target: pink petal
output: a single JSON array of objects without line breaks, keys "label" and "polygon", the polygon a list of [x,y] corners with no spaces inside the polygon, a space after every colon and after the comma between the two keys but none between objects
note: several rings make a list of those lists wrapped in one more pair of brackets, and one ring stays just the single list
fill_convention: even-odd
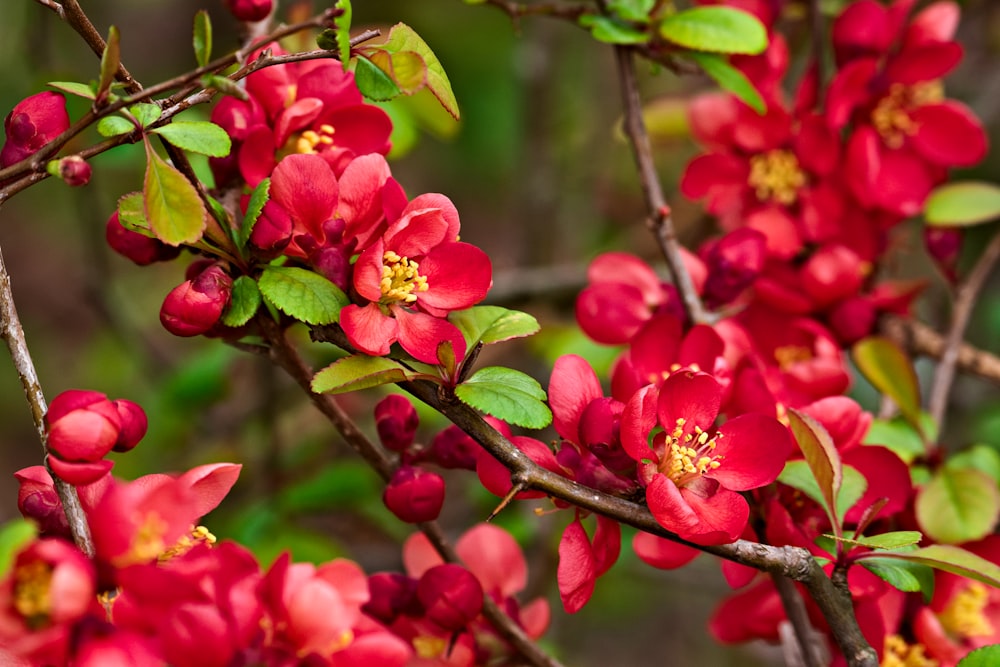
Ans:
[{"label": "pink petal", "polygon": [[365,249],[371,242],[372,238],[382,232],[380,223],[384,218],[382,199],[382,188],[391,175],[389,167],[383,156],[379,154],[370,154],[353,159],[344,171],[338,183],[339,191],[338,214],[346,223],[345,240],[356,239],[358,249]]},{"label": "pink petal", "polygon": [[657,460],[657,456],[650,447],[648,439],[650,431],[657,425],[657,407],[658,395],[655,385],[647,385],[634,394],[631,399],[627,401],[621,418],[620,433],[622,446],[629,455],[638,462],[647,459]]},{"label": "pink petal", "polygon": [[621,546],[621,526],[618,521],[597,514],[597,525],[592,544],[592,549],[594,556],[596,576],[600,576],[609,570],[619,557]]},{"label": "pink petal", "polygon": [[660,390],[657,406],[658,422],[668,432],[673,430],[680,419],[684,419],[683,430],[685,434],[693,432],[696,426],[708,431],[713,426],[720,409],[722,393],[719,383],[713,376],[703,372],[680,371],[671,375],[663,384]]},{"label": "pink petal", "polygon": [[698,95],[691,100],[688,105],[688,115],[692,135],[700,144],[713,151],[727,150],[732,144],[732,131],[737,119],[737,108],[734,96],[723,92],[715,92]]},{"label": "pink petal", "polygon": [[281,205],[287,211],[294,221],[318,239],[323,238],[322,223],[334,217],[338,198],[338,186],[336,178],[325,161],[317,155],[309,154],[292,154],[283,159],[274,169],[270,191],[271,198]]},{"label": "pink petal", "polygon": [[879,205],[886,210],[907,217],[918,214],[931,190],[940,180],[933,166],[926,163],[911,150],[903,149],[882,151],[880,157],[880,167],[877,173],[874,194]]},{"label": "pink petal", "polygon": [[373,302],[378,302],[382,298],[381,283],[385,249],[381,239],[377,239],[374,243],[363,251],[355,263],[353,277],[353,286],[361,296]]},{"label": "pink petal", "polygon": [[746,187],[749,170],[749,166],[746,160],[734,155],[718,154],[708,154],[698,156],[688,163],[681,180],[680,188],[685,197],[696,200],[710,196],[715,197],[722,195],[732,196]]},{"label": "pink petal", "polygon": [[869,99],[871,95],[869,87],[877,72],[878,62],[873,58],[866,58],[854,61],[843,67],[834,77],[828,87],[826,99],[826,115],[831,127],[840,130],[847,124],[855,110]]},{"label": "pink petal", "polygon": [[576,319],[586,335],[596,342],[607,345],[612,345],[625,343],[632,339],[643,324],[650,318],[651,312],[649,306],[644,302],[641,291],[632,285],[608,283],[590,284],[579,293],[576,303]]},{"label": "pink petal", "polygon": [[193,492],[194,503],[192,509],[198,517],[202,517],[218,506],[229,492],[236,482],[242,468],[242,464],[224,463],[218,463],[198,466],[181,475],[177,481],[182,484],[188,486]]},{"label": "pink petal", "polygon": [[679,489],[667,476],[656,474],[646,490],[646,498],[649,509],[660,524],[683,539],[702,545],[729,543],[736,540],[746,525],[749,514],[749,505],[739,494],[721,488],[706,498],[690,492],[686,489]]},{"label": "pink petal", "polygon": [[705,475],[716,480],[728,489],[742,491],[761,487],[773,482],[781,471],[793,447],[788,429],[774,418],[759,414],[745,414],[729,420],[721,427],[715,454],[720,457],[721,466]]},{"label": "pink petal", "polygon": [[553,424],[556,431],[562,438],[574,443],[581,443],[579,428],[580,419],[587,406],[594,400],[603,396],[602,388],[595,372],[586,360],[576,355],[564,355],[556,359],[549,384],[548,396],[553,415]]},{"label": "pink petal", "polygon": [[939,79],[945,76],[957,66],[963,57],[963,48],[956,42],[943,42],[905,49],[889,62],[885,75],[890,82],[908,85]]},{"label": "pink petal", "polygon": [[333,109],[363,104],[363,99],[356,85],[353,72],[343,70],[339,63],[320,60],[311,64],[302,71],[298,78],[296,91],[299,98],[312,97],[320,99],[327,108]]},{"label": "pink petal", "polygon": [[594,557],[588,537],[579,519],[574,519],[563,532],[558,549],[559,557],[557,572],[557,581],[561,599],[567,613],[575,613],[584,607],[593,593],[596,577]]},{"label": "pink petal", "polygon": [[629,357],[642,383],[658,383],[673,364],[677,362],[677,354],[682,334],[682,324],[675,316],[663,314],[654,317],[647,322],[632,339],[630,344]]},{"label": "pink petal", "polygon": [[645,563],[655,568],[668,570],[682,567],[702,553],[698,549],[654,535],[639,531],[633,538],[632,546],[637,556]]},{"label": "pink petal", "polygon": [[986,155],[988,147],[988,138],[979,120],[970,109],[958,102],[947,100],[939,104],[925,105],[911,112],[910,117],[919,127],[911,139],[912,146],[926,159],[943,167],[968,167],[980,162]]},{"label": "pink petal", "polygon": [[281,112],[275,124],[274,133],[274,148],[279,149],[285,145],[292,133],[305,129],[318,117],[323,108],[323,104],[319,99],[299,97],[293,104]]},{"label": "pink petal", "polygon": [[365,353],[377,356],[387,355],[393,342],[397,341],[398,325],[395,319],[384,314],[377,304],[372,303],[362,308],[354,304],[349,305],[341,310],[340,323],[352,346]]},{"label": "pink petal", "polygon": [[745,221],[746,226],[760,232],[766,237],[768,255],[781,259],[790,259],[802,249],[802,239],[795,220],[789,214],[787,209],[781,205],[768,204],[758,208],[746,216]]},{"label": "pink petal", "polygon": [[915,15],[907,28],[904,48],[930,43],[951,41],[954,37],[960,18],[960,9],[957,3],[949,1],[939,1],[929,5]]},{"label": "pink petal", "polygon": [[487,594],[497,592],[503,597],[509,597],[523,590],[527,583],[527,565],[520,547],[510,534],[498,526],[481,523],[468,530],[456,543],[456,552],[466,566],[479,580]]},{"label": "pink petal", "polygon": [[411,535],[404,543],[402,553],[404,568],[409,576],[418,579],[428,570],[445,562],[431,544],[428,538],[422,533],[418,532]]},{"label": "pink petal", "polygon": [[419,361],[430,364],[439,364],[438,347],[441,343],[450,342],[456,359],[460,360],[464,358],[466,351],[466,343],[460,331],[452,324],[446,320],[423,313],[409,311],[401,307],[393,306],[392,311],[398,326],[397,334],[399,342],[406,351]]},{"label": "pink petal", "polygon": [[250,187],[256,187],[261,181],[270,176],[275,167],[275,158],[272,132],[267,126],[259,125],[251,129],[239,150],[238,163],[240,173]]},{"label": "pink petal", "polygon": [[488,255],[479,248],[471,244],[459,242],[441,244],[432,249],[419,263],[419,273],[427,278],[428,291],[418,294],[418,306],[445,311],[457,310],[467,308],[483,300],[492,284],[492,266]]}]

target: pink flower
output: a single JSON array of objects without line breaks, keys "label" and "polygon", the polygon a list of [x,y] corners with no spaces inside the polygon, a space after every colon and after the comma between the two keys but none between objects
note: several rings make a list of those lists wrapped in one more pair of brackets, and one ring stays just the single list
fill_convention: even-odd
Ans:
[{"label": "pink flower", "polygon": [[6,141],[0,154],[0,166],[7,167],[24,159],[34,153],[69,128],[70,122],[63,95],[55,92],[45,91],[28,97],[17,104],[6,118],[4,124]]}]

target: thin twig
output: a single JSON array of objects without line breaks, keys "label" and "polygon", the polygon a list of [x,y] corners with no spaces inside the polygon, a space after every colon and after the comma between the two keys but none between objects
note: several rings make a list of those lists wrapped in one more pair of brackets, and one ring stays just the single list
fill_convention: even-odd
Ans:
[{"label": "thin twig", "polygon": [[684,263],[679,242],[673,225],[671,211],[661,187],[653,158],[652,148],[643,118],[632,53],[628,47],[614,46],[625,115],[625,130],[631,144],[647,206],[651,228],[659,243],[689,319],[696,324],[709,322],[710,318],[703,305]]},{"label": "thin twig", "polygon": [[799,661],[803,667],[821,667],[821,663],[816,653],[814,636],[815,632],[810,623],[804,601],[791,579],[771,573],[771,578],[777,590],[787,617],[793,629],[794,639],[798,646],[799,651],[798,655]]},{"label": "thin twig", "polygon": [[1000,257],[1000,233],[996,233],[991,240],[964,281],[957,287],[952,312],[952,317],[941,358],[936,370],[930,392],[929,405],[929,412],[940,431],[945,419],[948,401],[960,353],[960,348],[979,293]]},{"label": "thin twig", "polygon": [[[915,354],[925,356],[932,359],[941,359],[946,348],[945,338],[931,327],[914,319],[886,313],[881,319],[880,324],[881,331],[898,342],[901,346]],[[958,347],[957,369],[967,373],[995,383],[1000,383],[1000,357],[987,351],[964,342]]]},{"label": "thin twig", "polygon": [[34,0],[42,6],[52,10],[62,19],[65,18],[64,14],[65,14],[62,6],[53,0]]},{"label": "thin twig", "polygon": [[[17,313],[11,286],[11,281],[0,251],[0,333],[7,345],[17,373],[21,381],[32,415],[38,437],[47,459],[48,452],[47,435],[44,419],[48,407],[26,341],[21,323]],[[93,558],[94,548],[86,517],[80,503],[76,488],[62,480],[50,470],[56,491],[60,499],[74,541],[85,555]]]}]

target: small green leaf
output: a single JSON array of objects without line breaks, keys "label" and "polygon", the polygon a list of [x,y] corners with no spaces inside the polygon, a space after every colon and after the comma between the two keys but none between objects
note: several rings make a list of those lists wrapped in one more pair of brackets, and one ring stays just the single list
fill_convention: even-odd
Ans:
[{"label": "small green leaf", "polygon": [[673,43],[692,50],[731,54],[746,54],[753,55],[761,53],[767,48],[768,42],[767,30],[761,21],[751,14],[742,10],[721,6],[701,6],[682,11],[667,17],[660,23],[659,32],[663,38]]},{"label": "small green leaf", "polygon": [[[895,552],[887,551],[877,552],[877,558],[890,558],[909,562],[922,564],[978,581],[1000,589],[1000,566],[969,551],[953,545],[934,544],[918,549]],[[868,560],[863,555],[857,561]]]},{"label": "small green leaf", "polygon": [[757,112],[762,115],[766,112],[767,106],[762,96],[745,74],[733,66],[722,56],[715,54],[690,52],[684,55],[696,62],[708,76],[712,78],[722,89],[732,94]]},{"label": "small green leaf", "polygon": [[143,191],[145,216],[157,238],[169,245],[191,244],[200,240],[205,230],[208,213],[195,187],[175,168],[169,164],[158,155],[148,141],[145,141],[147,160]]},{"label": "small green leaf", "polygon": [[656,0],[610,0],[607,5],[609,10],[624,19],[632,21],[641,22],[648,21],[650,13],[654,7]]},{"label": "small green leaf", "polygon": [[917,428],[921,428],[920,393],[917,377],[910,358],[897,344],[890,339],[878,336],[871,336],[856,343],[852,349],[852,357],[859,370],[878,391],[892,399],[909,422]]},{"label": "small green leaf", "polygon": [[139,103],[128,108],[129,113],[133,115],[139,123],[142,128],[145,128],[157,120],[158,120],[162,113],[162,109],[158,105],[149,103]]},{"label": "small green leaf", "polygon": [[545,404],[545,392],[537,381],[522,372],[502,367],[485,367],[476,372],[466,381],[455,388],[455,395],[466,404],[509,423],[533,429],[540,429],[551,423],[552,413]]},{"label": "small green leaf", "polygon": [[119,198],[117,206],[120,224],[127,229],[150,237],[155,238],[145,214],[143,192],[131,192]]},{"label": "small green leaf", "polygon": [[212,27],[208,11],[203,9],[196,12],[194,19],[193,36],[193,47],[196,60],[199,67],[203,67],[207,65],[210,59],[212,50]]},{"label": "small green leaf", "polygon": [[933,190],[926,201],[924,211],[926,222],[932,226],[972,226],[993,220],[1000,217],[1000,185],[991,182],[973,181],[947,183]]},{"label": "small green leaf", "polygon": [[48,82],[47,85],[67,93],[93,100],[96,96],[94,91],[91,85],[75,82],[54,81],[56,82]]},{"label": "small green leaf", "polygon": [[356,61],[355,68],[355,81],[359,90],[365,97],[374,101],[386,101],[394,98],[401,94],[401,90],[389,75],[364,56],[359,56]]},{"label": "small green leaf", "polygon": [[29,520],[18,518],[5,523],[0,529],[0,580],[5,579],[8,572],[12,566],[16,555],[30,542],[37,536],[37,527],[35,523]]},{"label": "small green leaf", "polygon": [[98,133],[105,137],[109,137],[127,134],[137,129],[135,124],[131,121],[121,116],[108,116],[103,118],[98,122],[97,127]]},{"label": "small green leaf", "polygon": [[256,283],[253,279],[245,275],[241,275],[234,279],[229,307],[221,319],[224,325],[230,327],[240,327],[247,323],[256,313],[262,301],[261,295]]},{"label": "small green leaf", "polygon": [[890,419],[877,419],[873,420],[863,440],[864,445],[883,446],[891,450],[907,464],[926,453],[926,447],[920,434],[903,416],[897,416]]},{"label": "small green leaf", "polygon": [[929,603],[933,595],[934,585],[934,572],[929,566],[918,563],[914,563],[888,558],[865,558],[858,561],[859,564],[894,587],[904,592],[922,592],[925,602]]},{"label": "small green leaf", "polygon": [[857,538],[856,542],[865,546],[877,549],[892,549],[919,544],[923,536],[919,531],[895,531],[872,536],[864,536]]},{"label": "small green leaf", "polygon": [[340,310],[350,302],[339,287],[323,276],[303,268],[272,266],[265,269],[259,279],[258,286],[264,297],[282,312],[300,321],[310,324],[329,324],[338,321]]},{"label": "small green leaf", "polygon": [[536,319],[529,314],[496,306],[475,306],[469,309],[451,312],[448,317],[449,321],[460,329],[470,350],[479,342],[487,345],[516,338],[529,336],[539,331],[540,327]]},{"label": "small green leaf", "polygon": [[205,121],[174,121],[151,131],[162,136],[172,144],[182,149],[214,157],[224,157],[228,155],[231,149],[231,139],[224,129],[213,123]]},{"label": "small green leaf", "polygon": [[1000,514],[1000,493],[995,482],[986,474],[976,470],[942,467],[923,488],[918,491],[915,503],[915,511],[919,525],[930,538],[940,543],[951,544],[963,543],[980,539],[992,531]]},{"label": "small green leaf", "polygon": [[[368,49],[364,52],[371,57],[370,51],[382,50],[391,53],[412,52],[416,54],[423,60],[426,71],[426,85],[432,92],[444,108],[458,121],[460,115],[457,102],[450,83],[442,65],[431,49],[413,29],[402,23],[397,23],[390,31],[389,36],[385,43],[374,49]],[[400,85],[401,89],[405,91],[407,87]],[[400,79],[393,77],[398,84]]]},{"label": "small green leaf", "polygon": [[236,98],[242,101],[247,101],[249,98],[247,91],[232,80],[222,75],[206,74],[200,80],[202,86],[207,89],[214,88],[222,93]]},{"label": "small green leaf", "polygon": [[270,182],[270,178],[265,178],[254,188],[249,200],[246,213],[241,224],[238,241],[240,248],[245,247],[250,237],[262,211],[269,198]]},{"label": "small green leaf", "polygon": [[581,26],[590,30],[592,36],[599,42],[614,44],[643,44],[648,42],[651,37],[650,33],[644,30],[638,29],[614,17],[601,15],[585,14],[580,17],[579,22]]},{"label": "small green leaf", "polygon": [[[822,507],[825,503],[824,498],[807,462],[803,460],[794,460],[787,463],[779,476],[778,481],[801,491]],[[842,516],[858,502],[867,489],[868,484],[866,478],[861,473],[851,466],[845,464],[842,471],[842,482],[836,501],[835,509],[837,516]]]},{"label": "small green leaf", "polygon": [[338,0],[337,7],[344,11],[340,16],[335,18],[336,36],[336,41],[340,58],[344,71],[347,71],[351,57],[350,32],[352,20],[352,8],[350,0]]},{"label": "small green leaf", "polygon": [[323,50],[332,51],[337,51],[339,47],[337,41],[337,31],[331,28],[326,28],[316,35],[315,41],[318,47]]},{"label": "small green leaf", "polygon": [[959,661],[956,667],[994,667],[1000,663],[1000,644],[994,644],[976,649],[972,651]]},{"label": "small green leaf", "polygon": [[948,458],[944,464],[950,469],[969,469],[978,470],[990,476],[1000,486],[1000,455],[994,447],[984,444],[976,444]]},{"label": "small green leaf", "polygon": [[96,94],[96,100],[103,102],[107,97],[120,65],[120,55],[119,32],[116,26],[112,25],[109,29],[108,38],[101,58],[100,71],[100,76]]},{"label": "small green leaf", "polygon": [[837,538],[841,536],[840,517],[836,511],[836,501],[843,478],[843,465],[834,442],[822,424],[805,414],[790,408],[788,416],[792,433],[807,462],[820,491],[822,499],[821,504],[828,513]]},{"label": "small green leaf", "polygon": [[381,385],[406,381],[414,375],[399,362],[386,357],[374,357],[360,354],[356,354],[339,359],[329,366],[316,373],[311,384],[312,392],[336,394],[359,390]]}]

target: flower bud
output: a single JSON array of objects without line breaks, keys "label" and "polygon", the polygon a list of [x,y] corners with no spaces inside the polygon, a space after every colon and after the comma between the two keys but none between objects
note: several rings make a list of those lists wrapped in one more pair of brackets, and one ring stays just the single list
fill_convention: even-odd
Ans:
[{"label": "flower bud", "polygon": [[94,483],[109,473],[113,466],[113,462],[107,459],[103,459],[91,462],[68,462],[50,454],[46,459],[48,465],[56,476],[74,486],[83,486]]},{"label": "flower bud", "polygon": [[401,614],[416,616],[422,615],[423,609],[416,596],[417,581],[411,577],[398,573],[387,572],[372,574],[368,579],[370,597],[368,602],[362,607],[362,611],[385,624],[389,625]]},{"label": "flower bud", "polygon": [[6,167],[18,162],[34,153],[68,128],[70,124],[63,94],[46,91],[28,97],[17,104],[6,118],[4,124],[6,141],[0,154],[0,167]]},{"label": "flower bud", "polygon": [[400,520],[410,523],[417,523],[436,520],[443,506],[445,491],[445,480],[439,475],[414,466],[401,466],[390,480],[383,494],[383,500],[388,509]]},{"label": "flower bud", "polygon": [[877,314],[875,306],[869,298],[854,296],[842,301],[830,311],[827,318],[830,328],[841,343],[849,346],[871,333],[875,327]]},{"label": "flower bud", "polygon": [[956,267],[961,253],[962,242],[964,237],[962,230],[955,228],[937,228],[925,227],[923,234],[924,243],[928,253],[948,281],[954,285],[957,281]]},{"label": "flower bud", "polygon": [[471,572],[456,564],[443,564],[431,568],[424,573],[417,585],[417,597],[426,609],[426,618],[447,631],[458,631],[463,629],[480,614],[484,600],[484,594],[481,584]]},{"label": "flower bud", "polygon": [[383,399],[376,405],[374,413],[378,435],[383,445],[392,451],[403,452],[412,444],[419,419],[415,409],[410,401],[402,395],[392,394]]},{"label": "flower bud", "polygon": [[180,254],[180,248],[167,245],[157,239],[149,237],[124,227],[120,222],[117,210],[108,220],[106,227],[106,241],[114,251],[138,265],[143,266],[151,264],[155,262],[172,260]]},{"label": "flower bud", "polygon": [[117,452],[127,452],[136,446],[146,434],[148,422],[145,412],[137,403],[123,399],[112,401],[121,419],[121,429],[113,450]]},{"label": "flower bud", "polygon": [[432,461],[443,468],[454,469],[475,470],[478,456],[481,448],[472,438],[455,426],[449,426],[435,436],[430,447],[421,458]]},{"label": "flower bud", "polygon": [[730,232],[710,246],[705,255],[707,274],[703,290],[706,303],[711,309],[730,303],[751,286],[763,268],[766,252],[766,239],[761,232],[750,228],[742,228]]},{"label": "flower bud", "polygon": [[843,245],[829,245],[821,248],[804,264],[800,272],[800,276],[804,290],[818,307],[822,308],[838,301],[857,294],[863,284],[864,272],[863,263],[854,251]]},{"label": "flower bud", "polygon": [[253,22],[265,19],[271,12],[273,8],[273,0],[225,0],[225,4],[234,17],[241,21],[248,22]]},{"label": "flower bud", "polygon": [[85,160],[77,155],[71,155],[56,161],[48,162],[47,169],[51,175],[59,177],[68,185],[72,187],[82,186],[88,184],[92,173],[91,165]]},{"label": "flower bud", "polygon": [[175,335],[185,337],[200,335],[212,329],[221,317],[230,300],[232,288],[232,280],[218,264],[213,264],[193,278],[186,281],[172,290],[165,299],[160,312],[160,321],[166,329]]},{"label": "flower bud", "polygon": [[18,497],[18,508],[23,517],[36,521],[41,535],[71,538],[69,527],[61,502],[55,490],[52,478],[44,466],[36,465],[18,471],[13,474],[19,484]]},{"label": "flower bud", "polygon": [[103,459],[117,443],[121,431],[122,421],[117,408],[105,395],[98,392],[81,390],[69,390],[55,397],[45,418],[47,429],[49,450],[65,462],[94,462]]}]

